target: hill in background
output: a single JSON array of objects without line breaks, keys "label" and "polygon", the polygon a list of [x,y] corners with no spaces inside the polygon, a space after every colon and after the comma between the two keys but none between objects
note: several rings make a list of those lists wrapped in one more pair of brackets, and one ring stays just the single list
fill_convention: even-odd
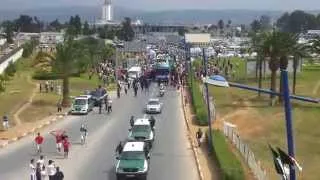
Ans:
[{"label": "hill in background", "polygon": [[[244,10],[178,10],[162,11],[152,12],[128,9],[120,7],[115,7],[115,15],[114,15],[117,20],[121,20],[125,17],[129,17],[134,20],[139,19],[143,20],[143,22],[153,24],[217,24],[218,20],[222,19],[225,21],[232,20],[232,24],[249,24],[256,18],[258,18],[262,15],[266,15],[270,16],[273,21],[280,17],[283,13],[282,11],[266,11]],[[59,20],[63,22],[68,20],[71,15],[79,14],[83,20],[85,19],[91,22],[98,20],[101,15],[101,7],[93,7],[91,6],[87,7],[81,6],[83,7],[63,7],[43,8],[23,10],[0,10],[0,21],[17,18],[21,14],[26,14],[32,16],[36,16],[43,20],[47,21],[51,21],[58,18]],[[315,10],[313,13],[317,13]]]}]

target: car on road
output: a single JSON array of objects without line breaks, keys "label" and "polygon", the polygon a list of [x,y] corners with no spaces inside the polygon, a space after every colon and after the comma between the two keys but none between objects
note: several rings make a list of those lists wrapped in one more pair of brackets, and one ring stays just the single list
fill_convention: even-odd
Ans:
[{"label": "car on road", "polygon": [[94,100],[93,100],[91,95],[80,95],[82,96],[75,97],[74,101],[73,101],[71,110],[71,114],[87,114],[91,111],[93,110],[94,104]]},{"label": "car on road", "polygon": [[155,136],[153,128],[151,126],[149,119],[140,118],[135,120],[134,124],[130,130],[129,128],[129,132],[128,139],[130,140],[134,140],[146,142],[149,146],[151,148],[154,141]]},{"label": "car on road", "polygon": [[108,95],[105,89],[104,91],[103,89],[102,93],[98,93],[100,92],[97,90],[93,90],[95,91],[86,91],[86,94],[91,95],[94,103],[95,108],[96,107],[98,107],[101,101],[101,100],[106,99],[104,98]]},{"label": "car on road", "polygon": [[132,141],[134,142],[126,142],[124,146],[122,151],[116,159],[117,159],[116,166],[116,174],[117,180],[123,180],[129,178],[137,178],[142,180],[146,180],[149,169],[149,161],[150,157],[149,150],[145,142],[136,142]]},{"label": "car on road", "polygon": [[159,99],[149,99],[147,104],[146,107],[146,113],[161,113],[162,111],[162,104]]}]

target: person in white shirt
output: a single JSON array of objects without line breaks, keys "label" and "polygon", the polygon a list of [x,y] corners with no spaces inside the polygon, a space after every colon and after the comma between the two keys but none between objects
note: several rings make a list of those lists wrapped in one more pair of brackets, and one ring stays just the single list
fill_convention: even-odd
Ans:
[{"label": "person in white shirt", "polygon": [[34,159],[31,159],[29,167],[30,167],[30,176],[31,180],[36,180],[36,168],[34,164]]},{"label": "person in white shirt", "polygon": [[41,179],[44,180],[46,179],[47,173],[45,167],[46,166],[42,166],[41,173]]},{"label": "person in white shirt", "polygon": [[45,156],[41,155],[39,161],[38,159],[37,163],[40,163],[40,166],[41,168],[46,166],[44,164],[45,162],[44,157]]},{"label": "person in white shirt", "polygon": [[50,160],[48,162],[47,171],[49,178],[49,180],[54,180],[54,177],[56,173],[56,169],[54,163],[54,161]]}]

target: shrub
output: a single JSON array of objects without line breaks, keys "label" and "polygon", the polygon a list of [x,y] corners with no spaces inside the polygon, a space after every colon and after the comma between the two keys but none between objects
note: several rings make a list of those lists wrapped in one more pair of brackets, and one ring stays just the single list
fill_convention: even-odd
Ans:
[{"label": "shrub", "polygon": [[15,72],[16,74],[17,69],[16,65],[11,61],[10,61],[7,67],[4,72],[5,74],[11,77],[14,76]]},{"label": "shrub", "polygon": [[0,73],[0,93],[5,91],[6,85],[6,81],[4,75],[1,75]]},{"label": "shrub", "polygon": [[59,77],[56,73],[44,71],[43,70],[39,70],[34,73],[32,78],[38,80],[55,80],[59,79]]},{"label": "shrub", "polygon": [[244,171],[243,169],[240,161],[232,151],[229,146],[224,135],[223,134],[220,130],[214,130],[212,131],[213,135],[213,139],[212,141],[214,153],[216,159],[219,167],[221,171],[221,175],[223,180],[244,180],[245,178]]},{"label": "shrub", "polygon": [[190,86],[189,85],[191,93],[192,101],[193,108],[195,112],[198,125],[204,126],[208,125],[207,116],[207,107],[203,98],[203,96],[199,86],[199,83],[194,79],[193,78],[193,83],[189,82]]}]

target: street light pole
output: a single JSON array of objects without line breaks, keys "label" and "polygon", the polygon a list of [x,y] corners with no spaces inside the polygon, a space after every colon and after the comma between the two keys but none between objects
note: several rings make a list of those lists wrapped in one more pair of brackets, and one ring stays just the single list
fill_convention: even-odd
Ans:
[{"label": "street light pole", "polygon": [[117,84],[118,82],[118,48],[116,45],[115,50],[115,78]]},{"label": "street light pole", "polygon": [[[293,130],[292,123],[292,118],[291,109],[289,85],[288,80],[288,73],[286,69],[281,69],[281,73],[283,92],[284,104],[286,123],[286,130],[287,138],[288,154],[293,158],[295,157],[294,146]],[[290,180],[296,180],[295,167],[291,165],[290,166]]]},{"label": "street light pole", "polygon": [[[210,154],[212,151],[212,131],[211,116],[210,107],[208,87],[208,83],[205,81],[204,80],[205,90],[206,99],[207,107],[207,116],[208,120],[209,134],[208,132],[209,136],[208,139],[209,143],[208,143],[209,145],[208,150]],[[205,54],[205,47],[204,49],[203,47],[202,52],[204,67],[204,76],[206,79],[207,75],[207,68],[208,64]]]}]

